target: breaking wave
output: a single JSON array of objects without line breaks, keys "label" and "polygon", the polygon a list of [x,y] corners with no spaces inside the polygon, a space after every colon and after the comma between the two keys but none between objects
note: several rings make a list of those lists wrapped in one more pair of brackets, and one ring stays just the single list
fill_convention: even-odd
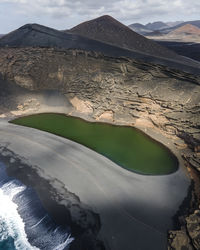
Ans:
[{"label": "breaking wave", "polygon": [[24,185],[19,181],[11,178],[6,175],[5,166],[0,162],[0,249],[5,250],[59,250],[68,249],[69,246],[73,239],[70,235],[70,230],[68,226],[58,226],[48,214],[42,205],[35,191],[31,188]]}]

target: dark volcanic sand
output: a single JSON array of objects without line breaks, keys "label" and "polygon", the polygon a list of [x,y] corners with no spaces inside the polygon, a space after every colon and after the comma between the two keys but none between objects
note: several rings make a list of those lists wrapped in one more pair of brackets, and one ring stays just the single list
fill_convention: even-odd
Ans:
[{"label": "dark volcanic sand", "polygon": [[[167,230],[173,228],[173,217],[187,194],[190,181],[181,167],[173,174],[162,176],[146,176],[133,173],[118,166],[109,160],[93,151],[81,145],[63,138],[44,132],[29,128],[9,124],[5,121],[0,121],[0,145],[8,151],[15,153],[12,159],[17,155],[25,163],[21,168],[26,170],[29,168],[25,175],[15,163],[11,168],[12,163],[9,164],[10,174],[20,175],[24,181],[28,181],[40,193],[40,198],[43,199],[42,194],[44,194],[45,203],[51,204],[46,197],[50,190],[50,195],[57,204],[49,210],[57,219],[59,223],[63,217],[71,227],[74,235],[78,234],[72,250],[79,249],[75,244],[81,245],[84,250],[86,250],[85,243],[93,245],[87,249],[104,249],[101,242],[96,239],[98,235],[108,249],[117,250],[125,249],[128,250],[138,249],[143,250],[149,249],[160,250],[165,250],[167,245]],[[68,212],[64,211],[62,205],[67,207]],[[75,193],[78,196],[70,195],[71,192]],[[92,209],[89,208],[83,204],[89,205]],[[39,171],[33,171],[36,169],[43,169]],[[57,212],[62,215],[57,217]],[[74,224],[79,226],[74,229]],[[82,203],[78,200],[77,196],[79,197]],[[53,185],[53,190],[49,185]],[[45,183],[45,189],[42,183]],[[46,181],[41,180],[40,177]]]},{"label": "dark volcanic sand", "polygon": [[156,41],[161,45],[167,47],[167,48],[172,50],[176,52],[177,54],[191,58],[197,61],[200,61],[200,44],[198,43],[180,42],[161,41]]},{"label": "dark volcanic sand", "polygon": [[[6,171],[8,175],[15,178],[20,181],[27,186],[33,187],[36,191],[44,207],[58,225],[67,225],[70,227],[72,236],[76,239],[70,244],[70,250],[76,250],[95,249],[101,250],[105,249],[103,243],[99,240],[97,240],[97,235],[99,230],[101,226],[100,219],[99,215],[93,212],[88,208],[81,203],[79,198],[74,194],[68,191],[61,182],[56,179],[51,178],[47,179],[42,178],[43,173],[41,173],[41,169],[35,166],[28,166],[24,159],[3,147],[0,147],[0,161],[4,162],[7,167]],[[77,212],[76,218],[73,217],[71,213],[76,206],[80,213],[80,218]],[[65,200],[65,205],[60,204]]]}]

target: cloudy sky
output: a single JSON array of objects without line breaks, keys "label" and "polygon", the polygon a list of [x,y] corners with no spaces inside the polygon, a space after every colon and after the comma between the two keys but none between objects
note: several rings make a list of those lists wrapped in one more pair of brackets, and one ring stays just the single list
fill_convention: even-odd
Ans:
[{"label": "cloudy sky", "polygon": [[158,21],[159,20],[164,21],[191,20],[200,19],[200,0],[0,0],[0,34],[3,34],[13,30],[27,23],[37,23],[59,29],[66,29],[74,26],[81,22],[106,14],[110,15],[117,19],[125,24],[130,24],[135,22],[139,22],[145,24],[148,22]]}]

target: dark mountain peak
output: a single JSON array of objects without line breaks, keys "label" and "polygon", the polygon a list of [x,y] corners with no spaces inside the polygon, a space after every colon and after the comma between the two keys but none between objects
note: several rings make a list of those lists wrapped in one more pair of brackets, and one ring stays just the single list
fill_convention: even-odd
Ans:
[{"label": "dark mountain peak", "polygon": [[33,29],[41,26],[43,26],[36,23],[28,23],[30,24],[26,24],[20,27],[19,29]]},{"label": "dark mountain peak", "polygon": [[36,23],[31,23],[33,24],[26,24],[21,27],[15,31],[33,31],[42,32],[46,32],[50,34],[51,33],[57,33],[57,34],[60,32],[52,28],[41,25]]},{"label": "dark mountain peak", "polygon": [[116,20],[116,19],[109,15],[104,15],[102,16],[101,16],[97,18],[93,19],[89,21],[85,21],[88,22],[94,21],[97,22],[103,22],[101,21],[110,22],[114,22],[112,23],[120,22]]},{"label": "dark mountain peak", "polygon": [[26,24],[15,30],[0,38],[0,46],[6,46],[4,45],[11,46],[22,46],[20,47],[27,46],[54,46],[55,43],[56,45],[59,39],[59,43],[63,38],[66,38],[67,34],[49,27],[44,26],[39,24],[34,23],[32,24]]},{"label": "dark mountain peak", "polygon": [[115,21],[115,20],[112,16],[108,15],[105,15],[101,16],[97,18],[96,18],[92,20],[101,21]]},{"label": "dark mountain peak", "polygon": [[48,27],[35,23],[28,23],[30,24],[26,24],[17,29],[12,32],[12,33],[18,31],[33,31],[31,30],[40,31],[46,31],[55,30],[53,29]]},{"label": "dark mountain peak", "polygon": [[104,26],[105,24],[105,26],[109,25],[113,27],[121,28],[125,29],[129,29],[128,27],[117,20],[111,16],[107,15],[102,15],[104,16],[101,16],[95,19],[85,22],[85,23],[92,24],[92,23],[96,25],[100,25]]},{"label": "dark mountain peak", "polygon": [[60,46],[61,42],[61,40],[67,36],[68,35],[64,33],[59,31],[39,24],[26,24],[19,28],[15,30],[0,38],[0,47],[6,47],[4,46],[14,47],[39,46],[49,47],[54,46]]},{"label": "dark mountain peak", "polygon": [[70,31],[71,33],[76,34],[83,36],[106,43],[114,45],[123,48],[134,51],[136,51],[148,54],[155,56],[164,57],[174,57],[175,53],[165,48],[135,32],[131,29],[118,21],[112,17],[108,16],[103,16],[98,18],[82,23],[74,27]]},{"label": "dark mountain peak", "polygon": [[[90,30],[96,32],[103,31],[108,29],[111,30],[112,28],[113,32],[119,31],[118,32],[122,29],[126,29],[129,30],[129,28],[118,21],[112,17],[108,15],[104,15],[104,16],[99,17],[82,23],[72,28],[70,31],[75,32],[78,30],[83,29],[83,27],[85,31],[88,30],[88,35],[90,31]],[[83,33],[82,35],[84,35]]]},{"label": "dark mountain peak", "polygon": [[[171,59],[181,63],[188,63],[188,60],[179,56],[173,52],[146,38],[134,32],[130,29],[113,18],[107,18],[105,19],[110,21],[104,21],[105,17],[100,17],[100,18],[81,24],[69,31],[63,32],[37,24],[27,24],[12,32],[0,38],[0,47],[40,47],[74,49],[99,52],[109,56],[116,57],[124,56],[155,63],[155,62],[166,65],[169,65],[169,58],[171,66]],[[191,61],[189,63],[191,66]],[[174,67],[179,67],[175,65]]]}]

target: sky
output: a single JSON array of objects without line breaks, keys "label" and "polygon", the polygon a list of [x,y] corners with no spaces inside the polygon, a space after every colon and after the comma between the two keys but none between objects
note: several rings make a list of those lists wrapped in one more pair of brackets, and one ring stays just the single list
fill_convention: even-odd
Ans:
[{"label": "sky", "polygon": [[200,0],[0,0],[0,34],[4,34],[16,29],[25,24],[30,23],[37,23],[54,28],[62,30],[64,29],[68,29],[84,21],[89,20],[104,15],[110,15],[127,25],[137,22],[144,24],[155,21],[177,21],[200,20]]}]

